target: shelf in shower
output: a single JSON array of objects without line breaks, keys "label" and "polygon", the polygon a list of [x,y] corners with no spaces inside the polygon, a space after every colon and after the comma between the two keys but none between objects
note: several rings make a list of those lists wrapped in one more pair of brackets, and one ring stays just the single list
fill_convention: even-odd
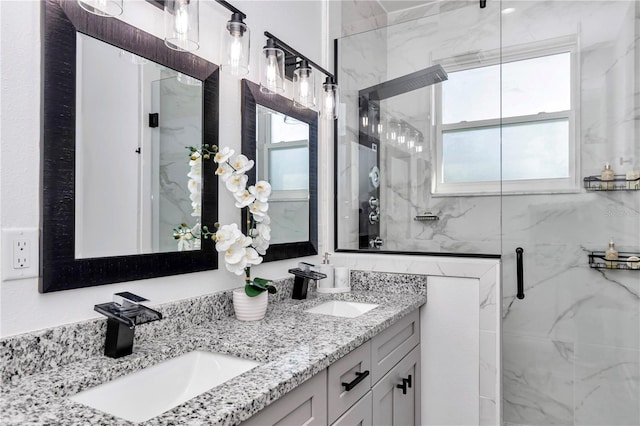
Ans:
[{"label": "shelf in shower", "polygon": [[636,191],[640,190],[640,178],[632,180],[627,180],[625,175],[615,175],[614,180],[608,181],[604,181],[598,176],[588,176],[583,179],[585,188],[589,191]]},{"label": "shelf in shower", "polygon": [[618,260],[605,260],[605,251],[594,251],[589,254],[589,267],[596,269],[606,269],[631,270],[640,271],[640,253],[630,253],[618,252]]}]

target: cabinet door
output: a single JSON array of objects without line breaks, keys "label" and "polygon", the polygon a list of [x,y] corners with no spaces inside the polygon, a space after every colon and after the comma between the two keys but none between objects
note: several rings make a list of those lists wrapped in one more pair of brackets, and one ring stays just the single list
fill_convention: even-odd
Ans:
[{"label": "cabinet door", "polygon": [[243,423],[242,426],[266,426],[270,425],[287,426],[324,426],[328,424],[327,419],[327,371],[323,370],[272,404],[268,406]]},{"label": "cabinet door", "polygon": [[[413,426],[420,425],[420,349],[418,345],[382,378],[373,388],[372,392],[373,416],[372,421],[374,426]],[[398,385],[403,385],[403,378],[406,382],[406,394]],[[407,382],[411,375],[411,385]]]},{"label": "cabinet door", "polygon": [[420,342],[420,332],[419,309],[416,310],[400,320],[376,336],[371,339],[372,366],[372,382],[376,383],[386,374]]},{"label": "cabinet door", "polygon": [[332,426],[372,426],[372,394],[370,390],[369,392],[341,416]]}]

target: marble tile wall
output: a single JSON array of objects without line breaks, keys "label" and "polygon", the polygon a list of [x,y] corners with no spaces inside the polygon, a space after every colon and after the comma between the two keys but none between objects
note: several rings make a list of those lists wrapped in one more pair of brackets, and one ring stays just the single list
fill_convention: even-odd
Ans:
[{"label": "marble tile wall", "polygon": [[157,228],[153,233],[155,251],[176,251],[177,243],[173,236],[173,229],[184,223],[193,226],[201,220],[198,216],[192,216],[193,210],[188,187],[189,178],[187,175],[190,171],[188,146],[196,146],[200,143],[202,131],[202,114],[200,101],[202,86],[189,85],[179,82],[176,77],[159,79],[159,98],[155,106],[160,115],[159,140],[154,141],[159,148],[153,173],[157,173],[154,179],[158,186],[158,208],[155,214],[158,218]]},{"label": "marble tile wall", "polygon": [[[640,274],[633,271],[610,271],[589,269],[588,252],[605,249],[612,236],[619,251],[640,251],[640,194],[628,192],[521,195],[482,197],[433,198],[429,195],[430,152],[424,152],[420,160],[398,158],[394,161],[407,168],[396,167],[396,178],[388,164],[390,180],[382,183],[388,197],[394,200],[385,219],[388,249],[399,250],[502,253],[503,368],[504,420],[507,424],[534,425],[562,424],[639,425],[640,421]],[[572,34],[578,37],[580,70],[579,119],[580,178],[599,174],[605,162],[610,162],[617,174],[640,169],[640,61],[640,3],[629,1],[503,1],[497,6],[517,8],[515,13],[501,17],[498,10],[484,9],[494,16],[485,18],[474,3],[472,11],[455,2],[457,8],[447,9],[433,5],[388,16],[386,76],[399,76],[405,66],[408,73],[436,58],[493,45],[509,46]],[[515,299],[515,247],[525,248],[525,300]],[[440,213],[443,220],[430,225],[408,220],[422,209]],[[352,70],[349,82],[359,83]],[[403,43],[403,33],[411,34]]]}]

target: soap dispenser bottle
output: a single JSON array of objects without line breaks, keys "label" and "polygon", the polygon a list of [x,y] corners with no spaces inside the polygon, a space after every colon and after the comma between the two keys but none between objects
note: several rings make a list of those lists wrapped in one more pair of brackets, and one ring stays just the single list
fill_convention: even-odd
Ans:
[{"label": "soap dispenser bottle", "polygon": [[330,264],[329,259],[330,254],[325,251],[324,256],[319,272],[326,274],[327,278],[318,281],[317,290],[320,293],[333,291],[334,287],[334,267]]},{"label": "soap dispenser bottle", "polygon": [[601,173],[601,182],[602,180],[601,189],[604,190],[613,190],[615,185],[614,181],[615,177],[614,171],[609,163],[606,163]]},{"label": "soap dispenser bottle", "polygon": [[612,269],[616,269],[618,264],[617,259],[618,261],[618,252],[615,248],[614,242],[612,237],[611,239],[608,248],[605,252],[605,262],[606,268]]}]

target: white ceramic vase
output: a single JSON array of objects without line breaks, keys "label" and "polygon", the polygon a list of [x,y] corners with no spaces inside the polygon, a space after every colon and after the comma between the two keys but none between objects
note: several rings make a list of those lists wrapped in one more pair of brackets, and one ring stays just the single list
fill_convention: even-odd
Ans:
[{"label": "white ceramic vase", "polygon": [[238,320],[245,321],[255,321],[263,319],[267,310],[268,300],[268,293],[266,290],[257,296],[253,297],[247,296],[243,287],[235,290],[234,289],[232,299],[236,317]]}]

